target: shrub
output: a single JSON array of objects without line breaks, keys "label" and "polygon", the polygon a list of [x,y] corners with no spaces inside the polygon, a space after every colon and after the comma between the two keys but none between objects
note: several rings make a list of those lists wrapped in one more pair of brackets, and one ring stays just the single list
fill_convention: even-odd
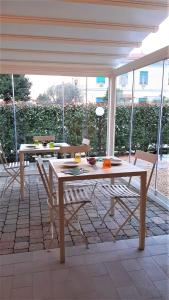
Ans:
[{"label": "shrub", "polygon": [[[87,137],[91,140],[92,154],[99,155],[105,155],[106,151],[107,125],[107,108],[105,108],[105,114],[101,117],[97,117],[95,113],[96,105],[92,104],[86,106],[81,105],[77,106],[71,105],[65,106],[64,113],[64,125],[65,141],[70,144],[77,145],[81,143],[83,137]],[[44,135],[46,134],[55,135],[57,141],[59,142],[63,140],[63,130],[62,107],[57,105],[43,106],[30,106],[26,104],[18,104],[16,106],[17,132],[18,148],[21,143],[31,143],[33,135]],[[147,150],[150,143],[151,144],[157,144],[157,136],[159,112],[159,107],[154,105],[138,105],[134,107],[134,112],[132,142],[132,149],[138,149]],[[118,106],[116,110],[116,124],[115,128],[116,132],[115,143],[115,150],[119,153],[126,153],[129,149],[130,120],[131,112],[131,106],[126,107],[122,106]],[[12,105],[8,105],[4,106],[0,106],[0,139],[9,158],[12,149],[15,149],[14,140],[14,128],[13,109]],[[163,110],[162,133],[162,144],[169,144],[169,106],[164,106]]]}]

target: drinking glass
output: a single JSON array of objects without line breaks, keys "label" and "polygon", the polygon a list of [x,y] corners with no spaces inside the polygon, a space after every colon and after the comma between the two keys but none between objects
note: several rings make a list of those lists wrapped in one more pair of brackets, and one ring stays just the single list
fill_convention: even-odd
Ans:
[{"label": "drinking glass", "polygon": [[50,142],[49,144],[49,148],[54,148],[55,144],[54,146],[54,142]]},{"label": "drinking glass", "polygon": [[79,153],[75,153],[75,162],[80,162],[81,160],[81,154]]},{"label": "drinking glass", "polygon": [[39,145],[39,141],[38,140],[34,140],[34,143],[37,147]]},{"label": "drinking glass", "polygon": [[103,161],[103,166],[102,167],[103,169],[107,169],[111,167],[111,159],[109,158],[105,158]]}]

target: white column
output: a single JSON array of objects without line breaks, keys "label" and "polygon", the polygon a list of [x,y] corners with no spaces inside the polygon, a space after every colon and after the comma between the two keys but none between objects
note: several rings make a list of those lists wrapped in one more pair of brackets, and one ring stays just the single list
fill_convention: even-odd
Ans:
[{"label": "white column", "polygon": [[107,156],[114,155],[115,141],[115,124],[116,106],[116,77],[114,76],[110,78],[109,79],[109,83],[108,100],[108,104],[107,123]]}]

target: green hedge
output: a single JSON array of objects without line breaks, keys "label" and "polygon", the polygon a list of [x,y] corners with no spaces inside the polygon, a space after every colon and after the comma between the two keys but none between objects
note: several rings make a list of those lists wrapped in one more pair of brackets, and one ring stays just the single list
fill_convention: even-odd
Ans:
[{"label": "green hedge", "polygon": [[[84,136],[88,137],[91,141],[93,154],[105,155],[106,150],[107,120],[107,108],[105,108],[105,113],[103,117],[97,117],[95,113],[96,105],[90,105],[86,108],[85,106],[69,106],[71,105],[65,107],[64,114],[64,123],[65,141],[70,144],[75,145],[80,144]],[[46,106],[30,106],[17,104],[16,108],[17,124],[18,146],[22,143],[31,143],[33,135],[41,135],[50,134],[55,135],[57,141],[59,142],[63,140],[62,127],[63,123],[62,116],[62,107],[54,105]],[[156,143],[157,135],[159,108],[158,106],[144,105],[139,105],[134,107],[133,135],[132,142],[132,149],[142,149],[147,150],[149,144]],[[130,123],[131,107],[118,106],[116,112],[116,142],[115,140],[116,149],[120,154],[129,150],[129,141]],[[14,149],[14,142],[13,109],[11,105],[9,105],[0,107],[0,139],[9,158],[12,149]],[[163,110],[162,135],[162,143],[169,144],[169,106],[165,106]]]}]

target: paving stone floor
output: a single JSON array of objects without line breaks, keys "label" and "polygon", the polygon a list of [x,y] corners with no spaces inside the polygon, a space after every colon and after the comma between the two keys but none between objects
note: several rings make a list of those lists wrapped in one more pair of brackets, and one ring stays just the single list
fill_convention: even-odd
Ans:
[{"label": "paving stone floor", "polygon": [[[48,249],[51,237],[48,231],[49,227],[49,222],[48,209],[46,201],[46,196],[40,177],[35,175],[31,175],[26,177],[29,182],[24,201],[19,198],[19,186],[15,183],[12,188],[7,191],[4,196],[0,198],[0,254],[5,254],[25,252],[30,252],[36,250]],[[90,204],[83,209],[79,214],[81,225],[85,234],[88,238],[89,244],[101,243],[107,241],[112,241],[113,237],[113,233],[117,227],[117,223],[121,223],[123,221],[125,213],[120,207],[117,207],[114,221],[109,215],[101,226],[101,218],[109,205],[109,199],[103,201],[103,195],[98,193],[99,200],[97,200],[97,205],[99,213],[99,217],[93,206]],[[155,236],[169,234],[169,212],[163,208],[151,201],[147,201],[147,208],[146,220],[147,228],[147,236]],[[127,224],[117,237],[117,240],[134,238],[138,236],[138,222],[134,219]],[[81,237],[69,228],[65,228],[65,238],[66,246],[80,245],[80,244],[84,243]],[[58,247],[57,236],[50,246],[52,248]],[[0,186],[0,191],[2,192],[4,183],[1,177]],[[132,200],[130,205],[133,205]]]}]

